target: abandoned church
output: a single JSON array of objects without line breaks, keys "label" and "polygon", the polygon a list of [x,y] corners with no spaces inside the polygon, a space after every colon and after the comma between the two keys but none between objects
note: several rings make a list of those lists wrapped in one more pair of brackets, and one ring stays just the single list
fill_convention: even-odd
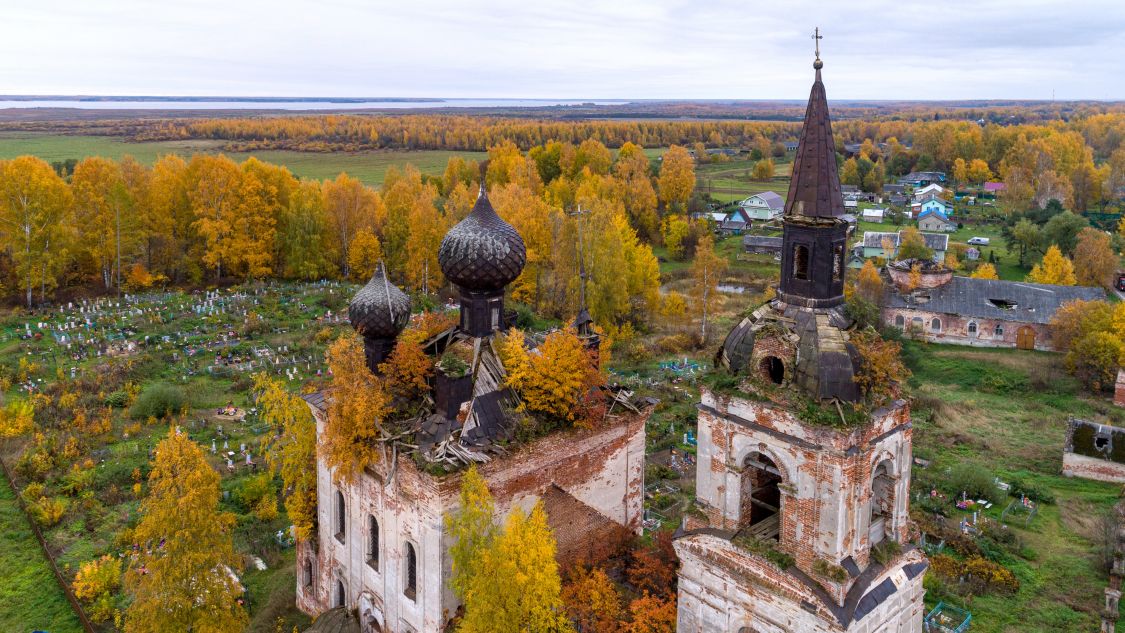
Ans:
[{"label": "abandoned church", "polygon": [[698,452],[695,512],[687,516],[674,544],[679,560],[678,633],[921,632],[923,624],[923,573],[929,564],[922,553],[909,544],[908,494],[912,459],[912,427],[908,402],[892,399],[871,411],[856,406],[862,398],[855,380],[860,360],[852,340],[854,326],[843,310],[846,222],[819,54],[814,64],[815,78],[803,125],[784,213],[781,281],[776,297],[731,330],[716,357],[716,379],[703,389],[698,409]]},{"label": "abandoned church", "polygon": [[[525,245],[516,230],[496,214],[483,187],[471,213],[445,235],[438,258],[444,274],[460,292],[460,324],[425,341],[424,350],[436,359],[453,353],[465,362],[437,364],[431,398],[420,404],[423,414],[399,424],[399,441],[386,440],[386,458],[368,466],[351,484],[340,483],[322,459],[317,462],[317,532],[311,540],[299,544],[297,602],[302,611],[319,617],[315,630],[405,633],[442,632],[460,604],[449,586],[451,572],[450,539],[444,532],[443,518],[458,508],[461,473],[468,464],[476,464],[495,499],[498,517],[517,507],[526,511],[541,500],[557,542],[558,558],[589,557],[591,548],[638,533],[641,528],[644,460],[644,426],[649,413],[630,402],[626,393],[602,389],[608,404],[601,423],[591,428],[559,428],[529,440],[514,437],[521,415],[513,393],[507,389],[494,335],[509,326],[511,317],[504,310],[505,287],[518,277],[526,261]],[[368,368],[376,373],[410,318],[410,298],[389,282],[382,267],[352,301],[348,315],[364,342]],[[331,394],[318,393],[305,397],[316,418],[318,442],[323,438]],[[596,350],[599,339],[584,308],[573,325],[590,350]]]}]

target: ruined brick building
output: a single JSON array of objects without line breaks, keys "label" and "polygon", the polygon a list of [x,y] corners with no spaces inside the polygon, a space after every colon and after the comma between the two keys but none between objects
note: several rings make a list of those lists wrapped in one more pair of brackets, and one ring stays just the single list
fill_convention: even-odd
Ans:
[{"label": "ruined brick building", "polygon": [[678,633],[922,632],[925,556],[909,544],[908,495],[912,457],[909,403],[897,399],[872,411],[856,406],[862,398],[854,378],[859,368],[859,356],[851,340],[853,326],[843,309],[846,224],[819,55],[783,218],[782,274],[776,297],[732,329],[718,353],[713,387],[703,389],[699,408],[696,504],[674,543],[679,560]]},{"label": "ruined brick building", "polygon": [[[521,414],[516,405],[517,395],[504,387],[504,372],[492,337],[510,323],[504,308],[505,287],[521,273],[526,257],[523,241],[516,231],[495,213],[483,188],[471,213],[445,236],[438,256],[444,275],[459,289],[460,324],[426,342],[423,348],[437,359],[453,354],[463,362],[438,362],[430,398],[421,404],[424,413],[396,428],[396,439],[385,440],[385,458],[370,466],[350,485],[339,483],[323,460],[317,466],[317,528],[313,538],[298,545],[297,605],[312,616],[330,612],[324,631],[353,630],[358,616],[358,628],[365,633],[435,633],[443,629],[460,604],[449,587],[451,539],[444,533],[443,518],[458,507],[461,473],[466,464],[476,464],[495,498],[498,518],[514,508],[528,510],[541,499],[557,540],[559,558],[583,556],[589,548],[639,531],[642,514],[645,412],[638,409],[620,392],[603,390],[610,404],[605,421],[593,429],[563,428],[524,442],[514,436]],[[410,317],[410,300],[389,282],[381,267],[354,299],[349,310],[350,321],[364,339],[368,367],[376,372]],[[316,419],[318,440],[325,430],[328,393],[306,397]],[[598,343],[584,308],[573,325],[592,347]]]}]

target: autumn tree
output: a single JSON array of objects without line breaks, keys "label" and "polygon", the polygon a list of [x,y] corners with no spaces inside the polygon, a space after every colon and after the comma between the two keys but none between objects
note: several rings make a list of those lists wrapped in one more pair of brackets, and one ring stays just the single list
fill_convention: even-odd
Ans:
[{"label": "autumn tree", "polygon": [[382,421],[391,410],[391,398],[382,382],[367,368],[362,344],[356,335],[343,335],[328,348],[327,362],[332,374],[332,384],[324,430],[318,449],[318,455],[333,471],[336,478],[345,482],[353,481],[365,466],[377,462],[382,456],[383,442]]},{"label": "autumn tree", "polygon": [[499,353],[508,375],[506,380],[507,384],[519,393],[522,399],[521,406],[530,412],[542,414],[556,420],[574,422],[582,417],[584,409],[581,405],[590,381],[590,373],[597,371],[583,343],[571,329],[558,330],[548,335],[535,354],[530,354],[524,346],[522,333],[514,329],[501,339]]},{"label": "autumn tree", "polygon": [[862,177],[859,171],[858,164],[856,158],[852,157],[845,160],[840,172],[840,179],[841,183],[847,185],[858,186],[862,184]]},{"label": "autumn tree", "polygon": [[1125,312],[1119,322],[1122,327],[1115,327],[1115,308],[1105,301],[1074,300],[1065,303],[1057,309],[1050,323],[1053,342],[1059,350],[1069,350],[1075,342],[1094,332],[1113,330],[1119,336],[1125,333]]},{"label": "autumn tree", "polygon": [[429,391],[428,378],[433,374],[434,364],[430,356],[426,354],[422,347],[422,340],[417,331],[407,331],[400,336],[393,349],[383,364],[378,366],[389,394],[398,399],[400,406],[408,406],[423,394]]},{"label": "autumn tree", "polygon": [[976,183],[983,183],[991,180],[993,175],[987,162],[981,159],[977,158],[971,160],[968,167],[967,176],[969,182]]},{"label": "autumn tree", "polygon": [[239,564],[230,535],[235,523],[233,515],[219,511],[220,476],[207,464],[202,449],[184,434],[173,428],[154,450],[156,456],[149,478],[149,493],[140,506],[140,522],[133,532],[134,542],[145,544],[126,576],[126,583],[133,599],[125,615],[125,633],[178,631],[240,632],[247,626],[249,617],[238,602],[242,590],[231,570]]},{"label": "autumn tree", "polygon": [[952,170],[952,178],[955,183],[959,184],[963,184],[967,183],[969,179],[968,170],[968,166],[964,158],[958,157],[954,162]]},{"label": "autumn tree", "polygon": [[914,259],[926,261],[933,258],[933,250],[926,245],[923,234],[913,227],[907,227],[901,231],[896,259],[901,260],[905,260]]},{"label": "autumn tree", "polygon": [[376,228],[386,216],[386,209],[378,194],[358,180],[342,172],[337,178],[324,184],[325,210],[331,223],[341,269],[345,278],[357,279],[351,270],[352,262],[351,247],[358,232],[365,229],[373,234]]},{"label": "autumn tree", "polygon": [[1066,355],[1065,360],[1067,369],[1092,391],[1102,391],[1112,389],[1115,384],[1117,373],[1125,357],[1125,342],[1110,332],[1096,331],[1087,334],[1073,343]]},{"label": "autumn tree", "polygon": [[262,419],[270,428],[271,432],[264,435],[262,440],[265,458],[272,474],[281,476],[284,487],[286,512],[296,531],[296,539],[307,540],[315,533],[316,516],[316,426],[305,400],[285,390],[281,380],[263,373],[254,376],[253,392]]},{"label": "autumn tree", "polygon": [[631,553],[631,559],[626,570],[626,578],[636,590],[664,597],[673,597],[676,591],[676,574],[678,559],[672,545],[673,532],[669,530],[663,530],[654,534],[651,542],[635,549]]},{"label": "autumn tree", "polygon": [[1005,235],[1009,252],[1013,250],[1017,252],[1020,267],[1025,267],[1031,255],[1042,248],[1044,238],[1041,228],[1026,218],[1021,218],[1012,228],[1009,235]]},{"label": "autumn tree", "polygon": [[192,227],[204,240],[203,263],[215,271],[217,277],[222,278],[226,274],[241,274],[248,279],[263,277],[271,271],[276,220],[266,203],[269,192],[252,173],[248,173],[224,156],[195,155],[189,165],[187,175],[189,197],[195,218]]},{"label": "autumn tree", "polygon": [[775,168],[772,159],[764,158],[755,163],[752,174],[752,179],[759,181],[768,181],[773,177]]},{"label": "autumn tree", "polygon": [[133,242],[137,234],[134,218],[135,200],[126,186],[121,168],[117,162],[103,157],[87,157],[76,165],[71,181],[71,188],[74,195],[77,220],[83,228],[83,244],[99,267],[103,288],[121,288],[123,238]]},{"label": "autumn tree", "polygon": [[540,501],[527,516],[518,507],[511,510],[503,530],[490,546],[482,551],[475,569],[480,570],[468,579],[464,602],[465,614],[459,629],[460,633],[521,633],[527,631],[565,632],[573,630],[563,611],[560,577],[556,560],[556,546],[543,506]]},{"label": "autumn tree", "polygon": [[35,428],[34,404],[32,400],[23,398],[10,398],[4,407],[0,411],[0,439],[19,437],[30,434]]},{"label": "autumn tree", "polygon": [[700,336],[701,343],[706,344],[708,333],[707,329],[709,318],[714,312],[722,298],[718,292],[718,284],[727,269],[729,262],[715,253],[713,239],[709,234],[697,243],[695,256],[691,268],[692,277],[694,282],[692,286],[692,294],[701,319]]},{"label": "autumn tree", "polygon": [[664,244],[670,256],[674,259],[680,260],[684,259],[687,253],[687,240],[690,233],[690,227],[687,220],[684,216],[677,214],[666,216],[663,225],[662,233]]},{"label": "autumn tree", "polygon": [[1047,251],[1041,263],[1035,265],[1027,277],[1028,282],[1057,285],[1076,285],[1077,281],[1074,266],[1070,259],[1064,256],[1058,246],[1052,245]]},{"label": "autumn tree", "polygon": [[1112,287],[1116,270],[1119,264],[1119,259],[1111,245],[1111,238],[1107,233],[1087,226],[1079,232],[1075,249],[1073,264],[1078,285]]},{"label": "autumn tree", "polygon": [[122,574],[120,560],[109,555],[105,555],[82,564],[73,582],[73,591],[76,598],[82,602],[87,613],[92,621],[98,623],[107,621],[113,617],[114,607],[114,592],[120,587]]},{"label": "autumn tree", "polygon": [[452,569],[450,587],[460,599],[465,600],[467,592],[479,576],[488,574],[488,570],[481,567],[486,551],[492,547],[497,531],[494,521],[494,501],[485,481],[473,465],[462,476],[459,507],[444,518],[445,534],[451,539],[450,554]]},{"label": "autumn tree", "polygon": [[289,193],[287,205],[281,209],[278,230],[281,260],[284,264],[284,273],[287,277],[308,280],[314,280],[332,276],[335,268],[334,257],[331,245],[328,218],[325,206],[325,197],[321,185],[314,181],[303,181]]},{"label": "autumn tree", "polygon": [[46,162],[32,156],[23,156],[0,163],[0,241],[9,251],[18,285],[25,293],[26,305],[31,308],[34,288],[38,285],[44,295],[48,287],[54,289],[63,264],[64,249],[72,223],[66,220],[73,201],[70,191],[58,175]]},{"label": "autumn tree", "polygon": [[868,396],[873,406],[880,406],[898,395],[900,384],[912,375],[901,359],[901,347],[899,343],[884,339],[872,330],[854,333],[851,337],[851,342],[855,347],[861,360],[855,379],[856,385]]},{"label": "autumn tree", "polygon": [[629,608],[631,619],[625,633],[675,633],[677,622],[677,611],[675,599],[651,595],[646,592],[640,597],[632,601]]},{"label": "autumn tree", "polygon": [[982,279],[995,280],[999,279],[995,266],[990,263],[986,262],[979,265],[970,275],[971,278]]},{"label": "autumn tree", "polygon": [[584,633],[619,633],[621,626],[620,622],[624,617],[620,593],[604,571],[598,568],[587,569],[583,566],[577,566],[572,570],[563,586],[561,595],[567,616],[574,622],[578,630]]},{"label": "autumn tree", "polygon": [[674,210],[684,211],[694,189],[696,180],[693,161],[686,148],[678,145],[673,145],[663,154],[658,184],[659,196],[664,205]]},{"label": "autumn tree", "polygon": [[152,166],[149,184],[148,203],[139,207],[138,218],[142,240],[141,251],[146,271],[159,271],[177,283],[184,281],[195,264],[189,256],[191,238],[195,235],[192,225],[195,219],[187,188],[187,163],[177,155],[167,155],[158,159]]},{"label": "autumn tree", "polygon": [[866,301],[877,305],[881,303],[883,292],[883,280],[878,270],[871,260],[866,260],[857,277],[855,292],[861,298]]},{"label": "autumn tree", "polygon": [[354,281],[362,282],[371,278],[383,256],[381,244],[378,238],[371,229],[364,227],[356,232],[348,248],[348,264],[346,268],[348,272],[348,278]]}]

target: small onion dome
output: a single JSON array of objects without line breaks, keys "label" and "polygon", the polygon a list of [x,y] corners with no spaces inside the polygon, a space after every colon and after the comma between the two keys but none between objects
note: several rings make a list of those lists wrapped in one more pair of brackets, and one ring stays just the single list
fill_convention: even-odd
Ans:
[{"label": "small onion dome", "polygon": [[441,244],[438,255],[439,263],[446,278],[463,289],[474,291],[500,291],[519,276],[526,262],[526,246],[515,228],[500,218],[493,208],[482,185],[480,194],[472,210],[468,216],[448,231]]},{"label": "small onion dome", "polygon": [[411,299],[401,290],[388,281],[382,264],[380,263],[370,281],[355,295],[348,308],[349,320],[355,330],[363,336],[377,338],[395,338],[405,327],[409,320],[411,309]]}]

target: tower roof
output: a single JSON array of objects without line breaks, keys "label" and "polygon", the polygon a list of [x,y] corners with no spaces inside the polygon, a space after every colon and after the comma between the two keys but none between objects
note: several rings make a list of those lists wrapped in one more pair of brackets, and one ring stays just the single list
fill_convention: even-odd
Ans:
[{"label": "tower roof", "polygon": [[822,62],[818,58],[814,64],[815,77],[806,111],[792,172],[792,176],[785,207],[785,214],[818,218],[838,218],[844,214],[844,209],[825,89],[821,77]]},{"label": "tower roof", "polygon": [[496,291],[502,289],[518,277],[526,262],[526,248],[522,238],[514,227],[500,218],[491,205],[482,182],[479,196],[470,214],[450,230],[443,239],[438,254],[439,263],[446,278],[463,289],[475,291]]},{"label": "tower roof", "polygon": [[356,331],[361,335],[374,338],[395,338],[405,327],[409,320],[411,309],[411,299],[401,290],[388,281],[383,264],[379,263],[374,274],[367,284],[355,295],[348,308],[349,320]]}]

